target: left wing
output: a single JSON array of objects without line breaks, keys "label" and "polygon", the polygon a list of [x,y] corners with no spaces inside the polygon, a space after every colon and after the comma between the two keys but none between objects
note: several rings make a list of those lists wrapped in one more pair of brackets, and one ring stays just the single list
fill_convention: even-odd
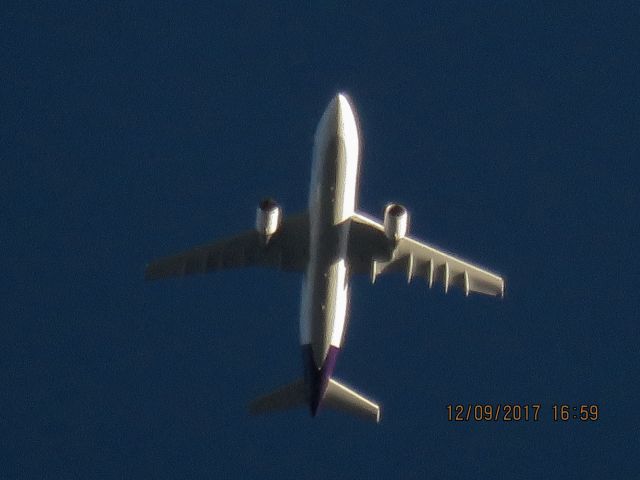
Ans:
[{"label": "left wing", "polygon": [[307,213],[283,219],[282,224],[266,244],[263,236],[254,230],[208,244],[199,246],[175,255],[160,258],[148,264],[145,270],[145,279],[150,280],[204,273],[225,269],[253,266],[263,266],[276,268],[288,271],[303,271],[307,263],[309,244],[309,222]]},{"label": "left wing", "polygon": [[451,285],[460,287],[467,296],[471,292],[504,297],[504,280],[499,276],[439,250],[434,247],[409,237],[401,238],[389,259],[389,242],[384,233],[383,225],[371,218],[356,213],[351,218],[351,228],[349,250],[349,259],[354,273],[370,273],[372,282],[382,273],[404,271],[409,282],[414,277],[419,276],[427,279],[430,287],[436,282],[443,282],[445,294]]}]

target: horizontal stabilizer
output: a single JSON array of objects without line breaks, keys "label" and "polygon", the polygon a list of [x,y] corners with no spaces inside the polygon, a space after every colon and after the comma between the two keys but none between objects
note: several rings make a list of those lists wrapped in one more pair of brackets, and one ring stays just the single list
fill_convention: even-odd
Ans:
[{"label": "horizontal stabilizer", "polygon": [[277,411],[286,410],[302,406],[306,404],[306,399],[304,385],[304,380],[301,378],[294,382],[279,388],[273,392],[260,397],[249,404],[249,410],[251,414],[262,414]]},{"label": "horizontal stabilizer", "polygon": [[378,423],[380,418],[380,409],[378,405],[352,390],[332,379],[330,379],[323,402],[327,407],[357,416],[363,419]]}]

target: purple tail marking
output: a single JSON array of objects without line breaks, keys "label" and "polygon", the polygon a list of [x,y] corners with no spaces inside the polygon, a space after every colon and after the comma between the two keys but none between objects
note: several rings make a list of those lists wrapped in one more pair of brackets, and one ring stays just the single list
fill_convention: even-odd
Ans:
[{"label": "purple tail marking", "polygon": [[307,388],[311,415],[315,417],[319,408],[334,370],[338,354],[340,350],[338,347],[330,346],[326,357],[323,363],[320,367],[316,366],[313,355],[312,346],[309,344],[302,346],[303,361],[305,373],[304,375],[306,388]]}]

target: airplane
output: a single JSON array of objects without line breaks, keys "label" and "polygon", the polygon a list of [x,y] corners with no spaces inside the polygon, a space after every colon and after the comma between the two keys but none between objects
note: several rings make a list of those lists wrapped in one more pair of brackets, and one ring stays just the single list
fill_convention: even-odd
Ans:
[{"label": "airplane", "polygon": [[307,406],[314,418],[322,406],[351,414],[378,423],[380,419],[380,406],[332,377],[337,358],[346,333],[350,276],[356,274],[369,274],[372,284],[380,274],[392,272],[404,272],[409,283],[415,277],[425,278],[430,288],[436,281],[443,284],[445,293],[452,287],[460,287],[467,297],[471,292],[504,297],[504,280],[499,276],[408,236],[409,214],[404,206],[391,203],[385,207],[382,222],[360,212],[356,208],[358,184],[360,137],[353,106],[346,94],[338,92],[327,106],[316,129],[313,148],[311,178],[307,213],[284,217],[279,204],[270,198],[263,199],[257,206],[255,228],[238,235],[190,249],[182,253],[158,259],[146,266],[145,279],[153,280],[248,266],[259,266],[303,273],[299,336],[302,351],[304,376],[252,402],[249,409],[253,415]]}]

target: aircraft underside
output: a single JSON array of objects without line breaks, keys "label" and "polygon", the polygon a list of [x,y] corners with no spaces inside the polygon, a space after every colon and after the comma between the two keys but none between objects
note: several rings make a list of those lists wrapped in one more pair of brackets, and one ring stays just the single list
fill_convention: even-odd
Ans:
[{"label": "aircraft underside", "polygon": [[408,236],[409,217],[405,207],[395,204],[386,205],[382,222],[356,211],[357,186],[359,165],[359,135],[353,108],[345,95],[337,94],[323,114],[315,134],[308,212],[283,218],[280,206],[271,199],[262,200],[257,207],[255,229],[152,262],[146,268],[145,277],[150,280],[256,265],[303,273],[303,281],[300,317],[300,339],[304,372],[302,377],[252,402],[250,412],[263,413],[307,405],[313,417],[323,407],[340,410],[378,423],[380,416],[380,406],[332,378],[346,329],[350,274],[368,274],[373,283],[378,275],[395,272],[404,273],[409,282],[414,278],[423,278],[429,286],[439,283],[443,285],[445,294],[452,287],[458,287],[467,295],[472,292],[497,296],[504,296],[504,280],[496,275]]}]

